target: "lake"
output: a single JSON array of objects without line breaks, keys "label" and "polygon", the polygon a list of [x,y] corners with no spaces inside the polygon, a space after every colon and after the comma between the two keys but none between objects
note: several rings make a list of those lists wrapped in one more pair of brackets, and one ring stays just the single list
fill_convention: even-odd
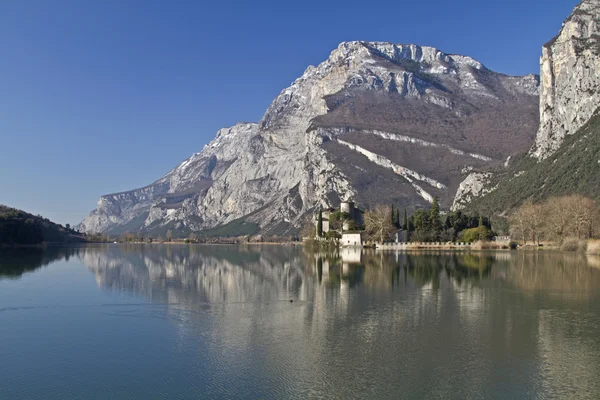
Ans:
[{"label": "lake", "polygon": [[310,253],[299,247],[263,246],[143,245],[100,245],[38,249],[0,249],[0,399],[144,399],[225,398],[514,399],[600,399],[600,257],[554,252],[443,253],[379,253],[345,249],[335,254]]}]

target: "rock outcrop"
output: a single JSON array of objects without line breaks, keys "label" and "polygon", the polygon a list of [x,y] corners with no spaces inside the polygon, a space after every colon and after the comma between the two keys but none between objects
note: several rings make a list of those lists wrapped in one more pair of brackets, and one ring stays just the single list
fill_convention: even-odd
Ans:
[{"label": "rock outcrop", "polygon": [[535,142],[527,155],[508,159],[502,168],[497,167],[492,171],[473,171],[461,185],[455,196],[453,209],[468,207],[496,211],[502,213],[521,204],[525,199],[542,200],[551,196],[578,193],[595,197],[598,193],[596,176],[600,174],[600,155],[595,155],[598,148],[598,132],[600,109],[600,0],[584,0],[574,10],[564,23],[559,35],[542,47],[541,66],[540,125]]},{"label": "rock outcrop", "polygon": [[463,208],[474,199],[482,196],[490,192],[495,189],[490,185],[490,179],[494,176],[490,173],[476,173],[470,173],[464,181],[460,184],[455,196],[451,210],[456,211]]},{"label": "rock outcrop", "polygon": [[567,135],[573,134],[587,122],[600,104],[600,0],[583,0],[564,23],[559,34],[543,47],[541,59],[540,127],[535,144],[531,151],[532,155],[539,159],[547,158],[559,148]]},{"label": "rock outcrop", "polygon": [[532,144],[538,123],[538,94],[539,80],[537,76],[512,77],[496,73],[469,57],[448,54],[431,47],[382,43],[343,42],[319,67],[311,66],[274,100],[258,124],[240,124],[222,131],[201,151],[149,186],[124,193],[102,196],[96,208],[79,226],[84,231],[116,234],[126,231],[157,232],[172,229],[184,232],[231,226],[232,235],[240,225],[268,234],[287,234],[296,230],[315,208],[334,206],[342,199],[351,198],[363,206],[386,202],[408,207],[426,206],[435,195],[448,208],[463,176],[462,171],[502,159]]}]

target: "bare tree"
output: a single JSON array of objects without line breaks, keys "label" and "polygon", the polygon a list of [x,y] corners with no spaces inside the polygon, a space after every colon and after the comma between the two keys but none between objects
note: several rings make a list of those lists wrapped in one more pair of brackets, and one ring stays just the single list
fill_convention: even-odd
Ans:
[{"label": "bare tree", "polygon": [[579,239],[583,239],[591,237],[593,234],[595,216],[597,212],[597,205],[592,199],[577,195],[569,196],[567,202],[568,206],[566,210],[571,221],[572,227],[572,234]]},{"label": "bare tree", "polygon": [[574,237],[578,239],[586,239],[596,236],[600,219],[600,209],[594,200],[580,195],[549,198],[545,203],[534,204],[529,200],[513,213],[510,218],[511,237],[520,239],[525,243],[529,238],[538,243],[543,238],[553,240],[561,244],[566,237]]},{"label": "bare tree", "polygon": [[168,242],[171,242],[173,237],[173,233],[172,230],[168,230],[166,236]]},{"label": "bare tree", "polygon": [[593,212],[592,217],[592,225],[591,236],[592,238],[596,238],[600,237],[600,208],[596,203],[596,210]]},{"label": "bare tree", "polygon": [[544,214],[544,207],[540,204],[535,204],[529,199],[522,207],[525,219],[525,222],[528,228],[529,233],[533,242],[539,245],[540,239],[544,232],[544,225],[545,221]]},{"label": "bare tree", "polygon": [[377,205],[374,209],[366,211],[364,215],[365,228],[367,233],[372,239],[381,243],[384,243],[389,237],[394,230],[394,227],[390,219],[391,209],[389,206],[381,205]]},{"label": "bare tree", "polygon": [[130,232],[126,232],[121,235],[121,240],[125,242],[130,242],[134,241],[135,237],[136,236],[132,233]]},{"label": "bare tree", "polygon": [[552,197],[543,204],[546,223],[547,236],[558,242],[561,245],[566,234],[568,234],[569,226],[571,222],[568,214],[566,211],[569,207],[569,197]]},{"label": "bare tree", "polygon": [[510,219],[511,229],[511,236],[521,239],[525,245],[529,237],[532,240],[534,244],[539,244],[542,236],[544,233],[544,225],[546,217],[544,211],[544,207],[540,204],[535,204],[530,200],[528,200],[518,209],[513,213]]},{"label": "bare tree", "polygon": [[511,215],[509,220],[510,226],[510,234],[512,238],[516,240],[520,239],[524,245],[527,243],[527,237],[529,236],[529,232],[525,221],[526,217],[523,211],[522,206]]}]

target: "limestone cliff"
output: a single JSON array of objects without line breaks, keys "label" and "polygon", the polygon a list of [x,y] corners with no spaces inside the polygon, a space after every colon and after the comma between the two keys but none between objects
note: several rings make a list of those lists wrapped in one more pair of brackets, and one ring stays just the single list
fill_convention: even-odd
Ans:
[{"label": "limestone cliff", "polygon": [[540,160],[546,158],[558,149],[567,135],[573,134],[588,121],[600,103],[600,0],[583,0],[564,23],[558,36],[543,46],[541,60],[540,126],[534,147],[531,151],[532,155]]},{"label": "limestone cliff", "polygon": [[245,123],[223,130],[202,150],[150,186],[123,193],[102,196],[96,208],[79,226],[84,231],[116,234],[126,231],[158,232],[167,228],[182,232],[207,230],[219,226],[230,226],[232,235],[240,225],[268,234],[287,234],[296,230],[315,208],[337,205],[341,198],[354,198],[361,206],[386,202],[409,207],[426,206],[436,194],[445,206],[449,206],[465,170],[503,159],[532,143],[538,123],[537,105],[539,80],[537,76],[512,77],[493,72],[471,57],[448,54],[430,47],[384,43],[343,42],[321,65],[308,67],[304,74],[280,93],[257,124]]},{"label": "limestone cliff", "polygon": [[473,171],[462,184],[454,199],[453,209],[468,207],[503,212],[519,205],[526,199],[541,200],[550,196],[576,193],[597,196],[597,177],[600,173],[600,155],[596,156],[600,97],[600,0],[584,0],[574,10],[564,23],[559,35],[542,47],[541,65],[540,125],[535,142],[528,154],[507,160],[502,167],[498,166],[491,171]]}]

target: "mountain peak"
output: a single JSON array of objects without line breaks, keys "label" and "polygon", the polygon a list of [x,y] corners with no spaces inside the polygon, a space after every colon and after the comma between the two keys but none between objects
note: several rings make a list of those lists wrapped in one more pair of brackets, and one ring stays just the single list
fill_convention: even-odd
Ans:
[{"label": "mountain peak", "polygon": [[171,228],[181,232],[208,229],[227,224],[252,231],[258,229],[276,235],[293,232],[314,208],[334,206],[343,198],[353,198],[364,204],[379,202],[407,206],[424,205],[436,195],[447,205],[465,166],[474,167],[512,154],[516,147],[530,146],[537,123],[537,81],[529,77],[510,77],[491,71],[471,57],[447,54],[433,47],[382,42],[351,41],[340,43],[321,64],[307,68],[303,75],[282,91],[269,106],[259,124],[240,124],[220,130],[207,146],[150,186],[122,194],[103,197],[98,207],[82,224],[86,231],[118,232],[124,229],[160,232]]},{"label": "mountain peak", "polygon": [[330,54],[329,61],[335,62],[357,58],[367,58],[380,57],[392,62],[398,63],[404,61],[415,62],[420,63],[425,65],[425,69],[429,66],[440,66],[440,64],[444,64],[449,67],[457,67],[468,66],[480,70],[488,69],[480,62],[471,57],[462,55],[446,53],[434,47],[411,44],[397,44],[385,42],[351,41],[349,42],[343,42]]}]

